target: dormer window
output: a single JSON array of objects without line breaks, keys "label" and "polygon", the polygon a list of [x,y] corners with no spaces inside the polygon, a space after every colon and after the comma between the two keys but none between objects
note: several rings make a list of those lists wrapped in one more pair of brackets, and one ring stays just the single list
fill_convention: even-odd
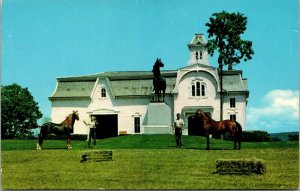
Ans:
[{"label": "dormer window", "polygon": [[106,89],[105,88],[101,88],[101,97],[106,97]]}]

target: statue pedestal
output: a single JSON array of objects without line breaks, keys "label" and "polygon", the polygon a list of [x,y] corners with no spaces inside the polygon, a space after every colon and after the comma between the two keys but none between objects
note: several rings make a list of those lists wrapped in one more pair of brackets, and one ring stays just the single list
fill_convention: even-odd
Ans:
[{"label": "statue pedestal", "polygon": [[144,127],[144,133],[147,134],[171,134],[172,131],[171,126],[171,110],[170,106],[163,102],[153,102],[148,105],[147,116],[147,122],[145,126]]}]

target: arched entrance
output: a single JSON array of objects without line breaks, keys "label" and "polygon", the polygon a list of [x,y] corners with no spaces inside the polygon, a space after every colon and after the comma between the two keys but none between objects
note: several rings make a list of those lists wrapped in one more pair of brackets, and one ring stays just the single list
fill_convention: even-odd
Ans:
[{"label": "arched entrance", "polygon": [[[203,131],[201,131],[203,128],[203,121],[201,119],[197,118],[196,119],[192,116],[188,117],[188,135],[195,136],[199,136],[203,134]],[[197,126],[195,125],[198,124]]]},{"label": "arched entrance", "polygon": [[[203,135],[203,122],[200,118],[194,119],[194,115],[198,109],[207,113],[212,114],[213,110],[213,107],[209,106],[187,106],[182,109],[182,113],[185,117],[185,122],[187,123],[188,131],[188,135],[194,136],[198,136]],[[195,124],[198,124],[198,127],[196,128],[195,129]]]}]

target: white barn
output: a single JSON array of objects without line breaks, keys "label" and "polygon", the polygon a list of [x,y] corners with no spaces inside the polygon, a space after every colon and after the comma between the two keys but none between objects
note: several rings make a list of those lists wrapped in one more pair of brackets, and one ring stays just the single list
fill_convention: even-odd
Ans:
[{"label": "white barn", "polygon": [[[186,124],[187,129],[182,133],[188,135],[194,134],[189,124],[190,118],[199,108],[204,111],[210,113],[213,119],[219,120],[220,116],[220,89],[218,69],[210,65],[206,48],[205,50],[206,40],[202,34],[195,34],[192,40],[188,46],[190,53],[190,58],[187,66],[174,70],[165,70],[161,71],[162,76],[166,79],[167,87],[166,92],[165,103],[154,103],[151,101],[153,97],[153,84],[152,86],[153,75],[151,71],[140,71],[106,72],[89,75],[57,78],[57,84],[54,92],[49,98],[51,102],[52,109],[52,113],[51,117],[53,122],[60,122],[64,120],[66,116],[74,110],[78,110],[80,115],[80,120],[75,123],[73,133],[76,134],[87,134],[87,129],[82,120],[89,120],[89,115],[95,115],[99,123],[97,130],[97,138],[101,138],[117,136],[121,134],[137,134],[170,133],[171,125],[176,113],[180,113]],[[243,78],[241,70],[228,70],[223,72],[223,88],[225,92],[223,110],[223,119],[236,119],[242,126],[244,131],[246,128],[246,108],[249,95],[247,84],[247,79]]]}]

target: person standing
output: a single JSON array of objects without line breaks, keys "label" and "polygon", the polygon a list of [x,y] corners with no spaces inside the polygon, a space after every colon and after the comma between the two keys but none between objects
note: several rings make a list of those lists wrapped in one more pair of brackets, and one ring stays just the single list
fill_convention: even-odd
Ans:
[{"label": "person standing", "polygon": [[174,120],[173,127],[175,129],[176,145],[177,148],[181,148],[182,146],[182,131],[184,127],[185,123],[184,122],[180,117],[180,115],[181,114],[177,113],[176,118],[176,120]]},{"label": "person standing", "polygon": [[87,123],[84,121],[83,121],[89,128],[90,129],[88,139],[88,146],[90,149],[91,145],[91,139],[93,139],[94,147],[95,149],[96,145],[96,127],[98,124],[98,123],[95,116],[92,116],[91,118],[91,122]]}]

